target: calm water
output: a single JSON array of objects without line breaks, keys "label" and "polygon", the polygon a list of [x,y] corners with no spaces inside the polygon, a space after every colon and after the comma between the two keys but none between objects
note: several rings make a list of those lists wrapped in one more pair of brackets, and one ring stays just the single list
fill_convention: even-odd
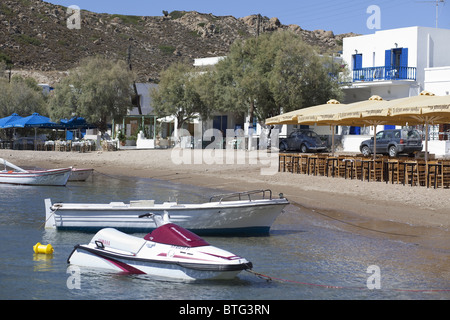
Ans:
[{"label": "calm water", "polygon": [[[255,271],[281,280],[267,281],[245,271],[231,282],[211,281],[188,283],[155,280],[148,276],[120,275],[96,271],[81,271],[80,289],[68,289],[67,282],[69,277],[66,260],[75,244],[89,242],[93,234],[44,230],[43,226],[45,217],[44,198],[49,197],[55,202],[104,202],[143,199],[154,199],[158,202],[177,199],[181,202],[199,202],[208,201],[209,196],[220,191],[170,183],[148,179],[111,177],[96,174],[86,182],[69,183],[66,187],[37,187],[0,185],[0,299],[60,299],[67,300],[90,299],[215,300],[369,299],[450,299],[450,291],[425,292],[421,289],[450,289],[450,279],[443,279],[431,271],[433,261],[425,260],[418,255],[416,246],[396,240],[386,240],[379,237],[356,235],[348,232],[321,216],[290,205],[276,223],[268,237],[237,237],[225,238],[217,237],[205,238],[212,244],[242,256],[253,262]],[[379,265],[381,273],[381,289],[369,290],[366,285],[368,276],[367,269],[370,265]],[[51,243],[56,251],[50,256],[33,254],[33,246],[38,242],[45,244]],[[334,286],[339,288],[331,288],[322,286]],[[444,251],[436,254],[449,254]]]}]

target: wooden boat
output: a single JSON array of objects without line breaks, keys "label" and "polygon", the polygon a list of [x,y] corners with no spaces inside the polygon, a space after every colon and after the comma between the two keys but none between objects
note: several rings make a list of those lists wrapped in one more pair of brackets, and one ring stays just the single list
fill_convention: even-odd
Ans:
[{"label": "wooden boat", "polygon": [[43,170],[26,170],[19,167],[1,158],[0,159],[0,163],[4,163],[4,170],[0,171],[0,183],[12,184],[25,185],[39,185],[60,186],[64,186],[67,182],[70,175],[72,171],[72,168],[55,169]]},{"label": "wooden boat", "polygon": [[[197,204],[182,204],[174,202],[165,202],[157,205],[153,200],[139,200],[128,203],[120,202],[111,202],[106,204],[78,203],[58,203],[52,204],[51,199],[45,199],[46,217],[46,228],[55,228],[61,230],[77,230],[95,232],[103,228],[114,228],[124,232],[149,232],[157,227],[152,219],[145,218],[148,213],[161,215],[167,212],[170,216],[170,220],[184,228],[198,234],[207,235],[237,234],[244,235],[253,235],[268,234],[272,224],[289,202],[285,197],[273,198],[270,190],[257,190],[252,191],[213,196],[209,202]],[[256,194],[261,194],[263,198],[255,199]]]}]

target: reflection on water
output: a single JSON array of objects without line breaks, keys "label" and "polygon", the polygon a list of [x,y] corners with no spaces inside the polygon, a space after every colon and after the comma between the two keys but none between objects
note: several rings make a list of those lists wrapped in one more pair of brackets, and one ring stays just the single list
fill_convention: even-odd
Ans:
[{"label": "reflection on water", "polygon": [[[89,242],[93,234],[77,232],[61,232],[43,229],[45,216],[44,199],[48,197],[55,202],[103,202],[153,199],[157,201],[202,202],[220,191],[170,183],[150,179],[122,178],[95,175],[91,181],[69,183],[67,187],[35,187],[0,185],[0,234],[2,246],[0,258],[0,299],[142,299],[165,300],[193,299],[204,300],[228,300],[241,299],[262,300],[323,299],[450,299],[450,292],[413,292],[407,290],[424,289],[450,289],[450,279],[443,273],[433,273],[434,261],[423,257],[416,245],[369,234],[352,233],[340,228],[339,224],[293,205],[288,206],[285,213],[277,220],[269,237],[210,237],[206,239],[211,244],[225,249],[252,261],[255,271],[273,278],[271,282],[260,278],[249,272],[242,272],[236,279],[229,281],[180,282],[157,280],[145,275],[120,275],[97,270],[80,270],[80,289],[70,289],[67,284],[70,274],[66,260],[75,244]],[[370,265],[378,265],[381,271],[381,290],[369,290],[366,286],[368,276],[367,269]],[[38,242],[45,244],[51,243],[55,252],[48,256],[33,253],[33,246]],[[442,256],[449,252],[437,252]]]}]

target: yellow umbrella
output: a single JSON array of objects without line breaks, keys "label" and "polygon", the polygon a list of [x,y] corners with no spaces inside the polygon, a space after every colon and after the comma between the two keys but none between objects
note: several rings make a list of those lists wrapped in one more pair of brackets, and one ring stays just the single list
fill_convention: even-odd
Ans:
[{"label": "yellow umbrella", "polygon": [[342,125],[359,126],[372,125],[374,128],[374,160],[376,156],[376,129],[377,125],[391,123],[390,114],[390,107],[392,103],[391,101],[383,100],[380,96],[374,95],[367,100],[348,104],[346,108],[336,115],[337,124]]},{"label": "yellow umbrella", "polygon": [[391,117],[395,122],[405,124],[425,124],[425,160],[428,160],[428,128],[429,124],[450,123],[450,96],[436,96],[432,93],[423,90],[420,94],[421,95],[395,100],[392,106]]},{"label": "yellow umbrella", "polygon": [[389,121],[391,101],[383,100],[380,96],[374,95],[367,100],[353,103],[347,105],[345,109],[338,113],[336,117],[339,124],[344,125],[360,126],[369,125],[375,125],[388,123]]},{"label": "yellow umbrella", "polygon": [[436,96],[432,93],[424,91],[419,94],[421,95],[400,99],[393,101],[391,115],[394,121],[411,124],[436,123],[450,123],[450,96]]},{"label": "yellow umbrella", "polygon": [[332,155],[334,155],[335,147],[335,131],[336,121],[335,116],[339,110],[343,109],[346,105],[341,103],[335,99],[331,99],[325,104],[312,107],[304,109],[304,114],[298,116],[298,124],[307,125],[331,125],[332,137]]},{"label": "yellow umbrella", "polygon": [[338,111],[343,109],[347,105],[341,104],[338,100],[333,99],[324,104],[304,109],[304,113],[296,118],[298,119],[297,124],[309,125],[332,124],[335,120],[334,118]]},{"label": "yellow umbrella", "polygon": [[266,125],[271,125],[292,124],[297,124],[297,116],[305,109],[300,109],[278,115],[274,117],[269,118],[265,120]]},{"label": "yellow umbrella", "polygon": [[[334,99],[330,99],[326,104],[323,104],[306,108],[300,109],[282,114],[274,117],[269,118],[265,120],[266,125],[296,124],[300,123],[299,119],[307,116],[312,115],[333,112],[330,110],[336,110],[336,105],[344,106]],[[333,153],[334,151],[334,129],[333,132],[333,137],[332,141],[333,147]]]},{"label": "yellow umbrella", "polygon": [[294,124],[298,124],[299,117],[303,117],[312,114],[318,113],[324,110],[330,110],[330,107],[335,108],[330,105],[340,104],[338,103],[340,102],[334,99],[330,99],[327,103],[306,108],[304,108],[285,113],[274,117],[269,118],[265,120],[266,125]]}]

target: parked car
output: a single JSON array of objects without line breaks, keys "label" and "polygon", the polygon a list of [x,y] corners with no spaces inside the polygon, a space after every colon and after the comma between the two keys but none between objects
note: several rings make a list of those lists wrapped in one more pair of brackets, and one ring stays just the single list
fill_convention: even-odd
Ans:
[{"label": "parked car", "polygon": [[279,146],[280,151],[294,150],[298,150],[304,153],[313,151],[318,152],[327,150],[326,142],[322,141],[318,135],[314,131],[310,130],[303,129],[294,131],[286,138],[280,141]]},{"label": "parked car", "polygon": [[[423,146],[420,132],[414,129],[410,130],[404,129],[391,129],[387,130],[381,131],[376,134],[376,154],[387,154],[391,157],[395,157],[399,154],[405,153],[410,155],[422,150]],[[373,137],[369,140],[363,141],[360,145],[360,151],[364,156],[368,156],[373,153],[374,145],[374,139]]]}]

